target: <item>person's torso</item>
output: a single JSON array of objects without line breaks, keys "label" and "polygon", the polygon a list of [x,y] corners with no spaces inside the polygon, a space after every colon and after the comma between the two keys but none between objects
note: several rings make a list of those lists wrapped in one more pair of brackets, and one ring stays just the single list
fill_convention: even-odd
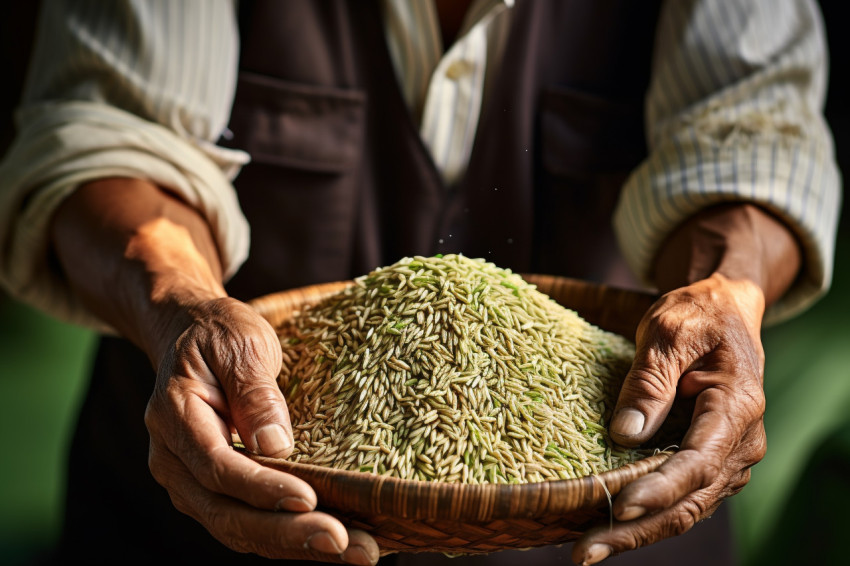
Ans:
[{"label": "person's torso", "polygon": [[630,284],[626,268],[616,248],[610,218],[623,181],[645,155],[643,111],[658,6],[624,1],[517,1],[503,62],[482,112],[466,174],[457,187],[445,187],[401,95],[388,51],[378,2],[289,0],[242,2],[240,72],[227,145],[248,151],[253,158],[235,181],[240,202],[250,224],[252,241],[249,259],[227,287],[234,296],[243,299],[314,282],[348,279],[410,255],[458,252],[518,271],[560,274],[599,282]]}]

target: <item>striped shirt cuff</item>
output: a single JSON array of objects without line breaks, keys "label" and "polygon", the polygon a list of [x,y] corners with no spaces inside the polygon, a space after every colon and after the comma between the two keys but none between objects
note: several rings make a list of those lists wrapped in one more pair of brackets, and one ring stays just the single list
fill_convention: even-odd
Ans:
[{"label": "striped shirt cuff", "polygon": [[790,290],[765,312],[765,325],[774,324],[798,314],[810,306],[828,290],[831,281],[835,239],[840,201],[840,177],[833,159],[831,139],[818,119],[812,118],[805,128],[815,135],[805,135],[803,129],[787,126],[780,127],[765,121],[750,123],[743,119],[733,131],[705,123],[691,123],[660,143],[645,162],[630,176],[623,189],[614,217],[614,223],[620,245],[634,272],[650,287],[652,263],[663,241],[683,221],[705,207],[726,202],[743,201],[758,204],[784,221],[797,236],[804,255],[804,263],[800,276]]},{"label": "striped shirt cuff", "polygon": [[109,331],[80,304],[50,261],[49,221],[59,204],[82,183],[100,178],[121,176],[148,180],[175,193],[205,216],[217,243],[226,279],[231,277],[248,256],[249,229],[230,181],[248,159],[246,154],[216,147],[208,143],[195,143],[180,137],[170,130],[114,108],[89,102],[63,102],[42,104],[24,109],[18,116],[19,123],[27,125],[0,166],[0,266],[0,284],[15,298],[46,311],[60,320]]}]

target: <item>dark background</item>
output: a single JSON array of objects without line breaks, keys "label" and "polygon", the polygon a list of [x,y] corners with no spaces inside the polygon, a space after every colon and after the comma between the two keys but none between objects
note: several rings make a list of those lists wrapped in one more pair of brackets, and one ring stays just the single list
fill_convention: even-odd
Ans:
[{"label": "dark background", "polygon": [[[768,455],[753,471],[752,482],[730,502],[745,566],[776,564],[845,564],[844,542],[850,522],[845,516],[850,504],[850,325],[850,228],[845,195],[836,254],[835,275],[831,292],[810,310],[791,321],[765,330],[767,415]],[[59,323],[0,294],[0,427],[6,439],[0,462],[0,564],[23,564],[35,558],[56,539],[61,513],[62,465],[74,417],[83,390],[94,342],[92,333]],[[825,113],[834,135],[837,158],[842,171],[850,172],[850,94],[847,75],[850,71],[850,40],[844,0],[821,0],[830,49],[831,76]],[[0,154],[11,139],[11,111],[17,100],[31,40],[31,22],[38,2],[5,2],[0,5],[0,68],[3,74],[0,92]]]}]

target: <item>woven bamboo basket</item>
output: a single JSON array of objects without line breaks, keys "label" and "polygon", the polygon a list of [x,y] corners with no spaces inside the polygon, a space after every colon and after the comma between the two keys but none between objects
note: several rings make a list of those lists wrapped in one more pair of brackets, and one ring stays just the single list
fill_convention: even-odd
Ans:
[{"label": "woven bamboo basket", "polygon": [[[565,543],[576,539],[591,525],[608,521],[610,517],[609,497],[613,497],[627,484],[655,469],[669,457],[669,452],[660,452],[631,464],[598,475],[574,479],[521,484],[465,484],[413,481],[254,456],[261,464],[301,477],[316,490],[321,509],[337,517],[348,527],[366,530],[375,538],[384,554],[395,552],[441,552],[449,554],[476,554]],[[632,338],[639,320],[656,298],[652,295],[560,277],[544,275],[523,275],[526,280],[563,305],[576,311],[588,321],[602,328]],[[255,299],[250,304],[276,328],[300,309],[348,286],[353,282],[334,282],[280,292]]]}]

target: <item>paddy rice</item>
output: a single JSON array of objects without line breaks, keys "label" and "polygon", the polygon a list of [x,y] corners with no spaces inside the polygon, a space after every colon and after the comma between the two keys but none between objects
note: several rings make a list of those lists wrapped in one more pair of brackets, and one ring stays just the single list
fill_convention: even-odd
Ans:
[{"label": "paddy rice", "polygon": [[469,483],[522,483],[581,477],[616,468],[646,456],[646,452],[614,446],[607,435],[607,425],[619,388],[634,356],[634,345],[627,339],[589,324],[574,311],[564,308],[514,272],[488,262],[459,255],[406,258],[356,279],[355,284],[297,313],[279,331],[284,361],[278,381],[287,401],[295,439],[292,461],[414,480]]}]

